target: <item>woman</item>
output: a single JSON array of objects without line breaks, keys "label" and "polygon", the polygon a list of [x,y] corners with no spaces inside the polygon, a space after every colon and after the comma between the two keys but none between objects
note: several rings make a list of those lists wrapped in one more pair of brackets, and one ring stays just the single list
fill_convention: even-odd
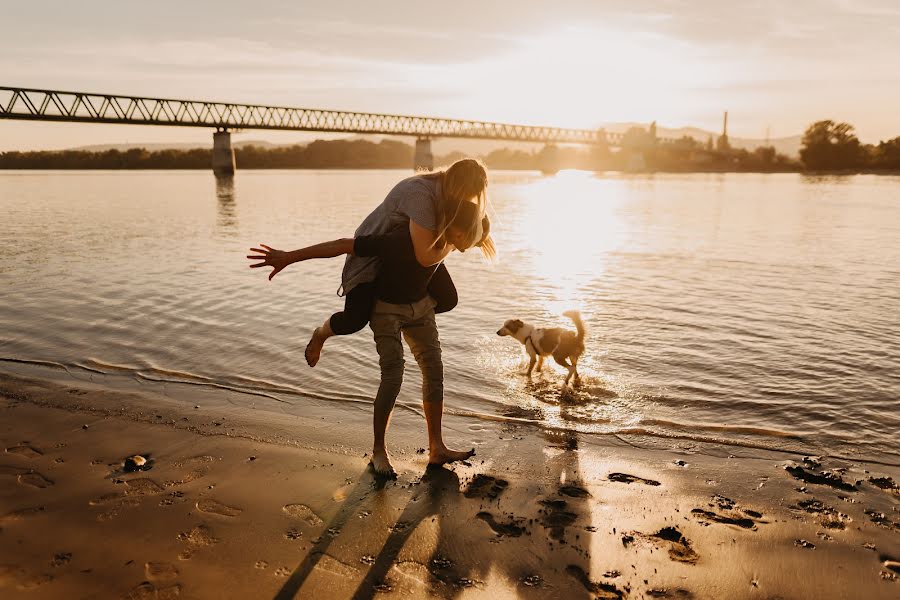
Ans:
[{"label": "woman", "polygon": [[[487,173],[482,164],[474,159],[461,159],[443,171],[410,177],[398,183],[388,194],[383,202],[370,213],[356,231],[355,235],[372,235],[386,233],[401,225],[408,226],[417,261],[423,266],[441,265],[432,279],[428,292],[437,302],[435,313],[447,312],[455,307],[457,300],[456,289],[442,261],[455,246],[446,243],[445,235],[451,222],[458,217],[459,207],[463,201],[474,202],[483,217],[486,210]],[[349,255],[345,262],[340,290],[345,297],[344,310],[333,314],[315,329],[305,351],[305,358],[311,367],[316,366],[326,340],[333,335],[347,335],[359,331],[368,323],[374,300],[374,282],[378,272],[380,261],[378,257],[361,257]],[[270,254],[267,262],[255,266],[272,266],[270,280],[279,272],[298,260],[297,252],[272,251],[268,246],[262,245]],[[494,258],[496,251],[489,235],[480,247],[485,257]],[[477,222],[466,233],[472,235]]]},{"label": "woman", "polygon": [[370,321],[379,354],[382,376],[375,402],[373,464],[377,473],[393,474],[384,440],[391,412],[402,382],[404,364],[401,329],[423,373],[423,398],[429,435],[429,463],[440,464],[468,458],[472,453],[449,450],[441,439],[441,421],[443,402],[443,366],[434,314],[452,309],[456,302],[456,291],[442,261],[454,248],[461,250],[477,245],[487,257],[494,257],[495,251],[486,214],[486,171],[477,161],[466,159],[441,172],[409,178],[398,184],[357,230],[355,239],[336,240],[287,253],[262,245],[250,259],[262,261],[250,267],[272,266],[269,279],[290,264],[304,260],[348,254],[343,274],[343,288],[347,295],[344,311],[332,315],[314,333],[307,350],[307,360],[313,366],[326,339],[331,336],[353,333]]}]

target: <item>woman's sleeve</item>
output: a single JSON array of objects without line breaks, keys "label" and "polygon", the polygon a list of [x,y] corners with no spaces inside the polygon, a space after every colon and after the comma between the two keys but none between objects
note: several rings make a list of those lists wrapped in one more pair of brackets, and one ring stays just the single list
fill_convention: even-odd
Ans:
[{"label": "woman's sleeve", "polygon": [[438,226],[436,216],[436,203],[434,197],[434,190],[428,182],[419,180],[412,182],[401,190],[397,190],[398,196],[395,210],[404,215],[425,229],[436,231]]}]

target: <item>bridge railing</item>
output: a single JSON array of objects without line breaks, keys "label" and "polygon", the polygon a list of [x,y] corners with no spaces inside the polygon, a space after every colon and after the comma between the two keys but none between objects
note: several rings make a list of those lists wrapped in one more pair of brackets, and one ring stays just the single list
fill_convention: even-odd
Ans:
[{"label": "bridge railing", "polygon": [[318,109],[270,106],[104,94],[0,86],[0,118],[34,120],[203,127],[222,129],[258,129],[335,132],[366,134],[404,135],[422,137],[467,138],[512,141],[619,145],[623,135],[599,130],[546,127],[418,116],[411,116]]}]

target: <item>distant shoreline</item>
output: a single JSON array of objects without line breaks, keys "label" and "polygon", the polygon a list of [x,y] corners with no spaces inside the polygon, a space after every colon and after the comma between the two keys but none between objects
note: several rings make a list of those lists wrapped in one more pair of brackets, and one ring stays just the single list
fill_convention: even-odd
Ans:
[{"label": "distant shoreline", "polygon": [[[664,169],[633,171],[611,168],[594,170],[575,167],[564,167],[559,170],[578,170],[590,172],[610,172],[628,174],[705,174],[724,173],[773,174],[793,173],[812,176],[875,175],[895,176],[900,175],[900,170],[871,170],[849,169],[825,171],[812,171],[800,169],[782,169],[762,170],[740,169]],[[0,171],[162,171],[210,171],[212,167],[187,166],[183,167],[173,166],[160,167],[156,166],[141,166],[113,167],[101,165],[93,166],[36,166],[28,167],[0,165]],[[273,166],[245,166],[237,165],[237,171],[295,170],[300,171],[326,170],[335,171],[370,170],[411,170],[408,165],[376,167],[363,165],[355,166],[307,166],[295,167]],[[531,167],[504,167],[495,167],[495,169],[505,171],[540,171],[540,169]]]}]

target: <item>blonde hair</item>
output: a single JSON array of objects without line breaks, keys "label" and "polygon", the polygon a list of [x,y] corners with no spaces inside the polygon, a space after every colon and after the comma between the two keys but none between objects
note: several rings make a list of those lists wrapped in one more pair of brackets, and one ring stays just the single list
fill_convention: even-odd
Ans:
[{"label": "blonde hair", "polygon": [[[451,225],[462,232],[464,236],[463,250],[475,246],[479,247],[485,257],[492,260],[496,257],[496,247],[489,233],[490,221],[487,215],[488,202],[487,197],[487,172],[483,164],[478,159],[466,158],[454,162],[447,169],[424,175],[427,178],[441,181],[441,196],[438,207],[438,240],[444,237],[447,230]],[[469,210],[462,205],[467,202],[475,205],[475,211]]]}]

